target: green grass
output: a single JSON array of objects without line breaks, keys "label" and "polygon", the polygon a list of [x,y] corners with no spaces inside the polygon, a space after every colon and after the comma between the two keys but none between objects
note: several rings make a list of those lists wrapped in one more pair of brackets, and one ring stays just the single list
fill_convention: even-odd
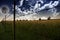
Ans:
[{"label": "green grass", "polygon": [[[36,20],[32,21],[16,21],[16,28],[15,32],[16,38],[14,39],[19,40],[60,40],[60,20],[47,20],[43,21],[45,20],[35,21]],[[13,23],[11,22],[6,22],[6,27],[3,26],[5,26],[4,22],[1,22],[0,25],[0,40],[13,40]]]},{"label": "green grass", "polygon": [[13,26],[12,22],[6,22],[6,25],[5,22],[1,22],[0,25],[0,40],[13,40]]}]

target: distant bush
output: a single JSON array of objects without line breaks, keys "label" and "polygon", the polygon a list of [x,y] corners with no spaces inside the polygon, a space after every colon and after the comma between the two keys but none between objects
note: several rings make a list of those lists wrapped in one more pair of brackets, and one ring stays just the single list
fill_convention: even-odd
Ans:
[{"label": "distant bush", "polygon": [[41,20],[41,18],[38,19]]},{"label": "distant bush", "polygon": [[49,16],[48,19],[49,20],[52,18]]}]

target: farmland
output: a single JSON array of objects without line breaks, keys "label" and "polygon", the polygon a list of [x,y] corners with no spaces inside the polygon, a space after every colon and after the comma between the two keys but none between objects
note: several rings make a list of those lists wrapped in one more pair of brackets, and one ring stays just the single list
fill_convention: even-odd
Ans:
[{"label": "farmland", "polygon": [[[23,21],[19,20],[21,21],[16,21],[15,25],[16,23],[15,32],[15,39],[18,40],[60,40],[60,20],[39,20],[29,21],[25,20],[27,21],[21,20]],[[14,29],[13,26],[13,22],[11,21],[7,21],[6,23],[4,22],[0,22],[0,40],[13,40],[13,35],[14,37],[13,33]]]}]

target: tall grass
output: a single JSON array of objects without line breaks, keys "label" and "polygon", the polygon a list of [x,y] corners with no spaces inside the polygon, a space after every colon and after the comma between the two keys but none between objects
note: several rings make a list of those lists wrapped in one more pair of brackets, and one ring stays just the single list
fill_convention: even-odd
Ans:
[{"label": "tall grass", "polygon": [[0,40],[13,40],[13,23],[11,22],[1,22],[0,25]]},{"label": "tall grass", "polygon": [[60,40],[60,20],[42,20],[44,21],[41,20],[39,21],[17,21],[16,24],[16,40]]},{"label": "tall grass", "polygon": [[[36,20],[32,21],[26,21],[22,20],[24,21],[16,21],[16,29],[15,30],[16,40],[60,40],[60,20],[46,20],[34,21]],[[8,22],[7,20],[6,24],[4,23],[6,22],[1,22],[0,25],[0,40],[13,40],[13,28],[14,30],[13,26],[13,22]],[[6,27],[4,28],[5,24],[6,25]]]}]

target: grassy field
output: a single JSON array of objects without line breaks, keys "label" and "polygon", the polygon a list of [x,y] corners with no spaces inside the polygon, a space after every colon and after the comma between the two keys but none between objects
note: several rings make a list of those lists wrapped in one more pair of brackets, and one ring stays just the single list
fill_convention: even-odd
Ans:
[{"label": "grassy field", "polygon": [[13,23],[11,22],[6,22],[6,25],[5,22],[1,22],[0,25],[0,40],[13,40]]},{"label": "grassy field", "polygon": [[[16,21],[16,25],[15,34],[16,35],[15,39],[18,40],[60,40],[60,20],[43,20],[37,21],[33,20],[35,21]],[[13,40],[13,28],[14,30],[13,26],[13,22],[6,22],[6,25],[5,22],[1,22],[0,25],[0,40]]]}]

